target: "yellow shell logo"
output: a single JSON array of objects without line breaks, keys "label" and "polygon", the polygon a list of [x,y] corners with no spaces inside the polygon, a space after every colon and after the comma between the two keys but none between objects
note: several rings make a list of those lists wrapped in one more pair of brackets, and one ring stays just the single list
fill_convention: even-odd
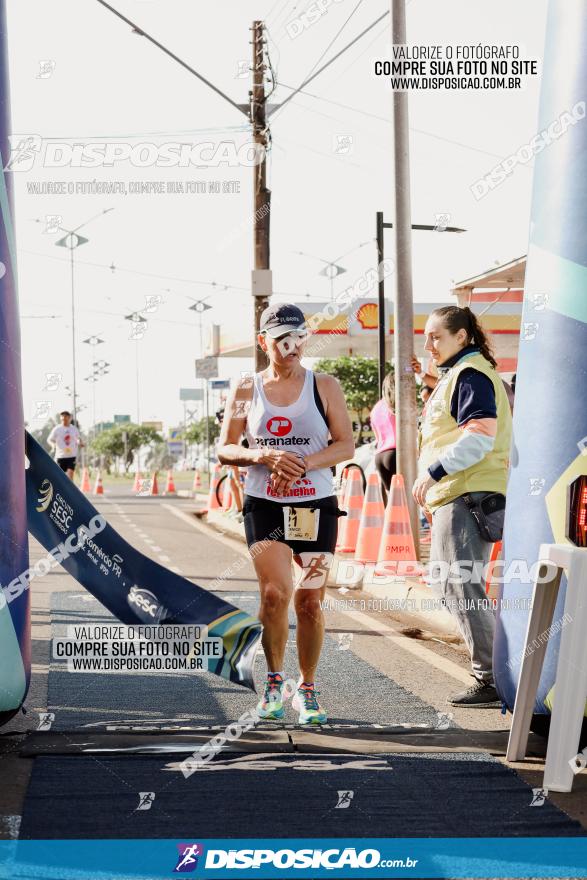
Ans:
[{"label": "yellow shell logo", "polygon": [[377,329],[378,325],[378,307],[376,303],[366,303],[359,308],[356,314],[356,318],[363,329]]},{"label": "yellow shell logo", "polygon": [[42,483],[39,492],[39,496],[37,500],[40,505],[36,508],[37,512],[44,512],[49,506],[53,497],[53,487],[51,483],[47,478]]}]

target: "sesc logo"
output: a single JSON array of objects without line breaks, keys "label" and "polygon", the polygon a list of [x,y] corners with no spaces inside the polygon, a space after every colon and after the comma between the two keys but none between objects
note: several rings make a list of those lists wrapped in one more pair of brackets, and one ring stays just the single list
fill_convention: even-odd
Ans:
[{"label": "sesc logo", "polygon": [[266,428],[272,435],[280,437],[284,436],[292,430],[292,423],[288,418],[282,417],[271,417],[267,423]]},{"label": "sesc logo", "polygon": [[48,479],[44,479],[39,490],[39,496],[37,500],[40,504],[36,509],[37,512],[43,512],[47,510],[53,498],[53,487],[51,483]]},{"label": "sesc logo", "polygon": [[163,613],[164,608],[160,605],[156,596],[148,590],[133,586],[130,591],[127,597],[128,604],[137,612],[137,614],[148,622],[159,622]]}]

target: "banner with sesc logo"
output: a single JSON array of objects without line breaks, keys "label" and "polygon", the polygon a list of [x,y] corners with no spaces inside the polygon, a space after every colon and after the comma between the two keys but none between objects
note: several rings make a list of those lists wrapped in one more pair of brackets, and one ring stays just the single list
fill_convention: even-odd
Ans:
[{"label": "banner with sesc logo", "polygon": [[75,553],[58,553],[62,566],[124,624],[139,625],[169,623],[195,624],[208,627],[208,636],[222,638],[223,652],[221,659],[210,659],[208,669],[221,677],[254,690],[253,677],[253,662],[262,627],[256,619],[138,552],[107,523],[97,532],[91,524],[101,518],[97,510],[27,431],[26,452],[30,465],[26,472],[28,530],[53,555],[62,544],[75,545]]}]

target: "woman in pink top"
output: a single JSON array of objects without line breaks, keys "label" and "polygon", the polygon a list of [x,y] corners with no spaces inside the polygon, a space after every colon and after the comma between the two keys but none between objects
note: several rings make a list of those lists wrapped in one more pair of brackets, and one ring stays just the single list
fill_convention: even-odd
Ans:
[{"label": "woman in pink top", "polygon": [[393,374],[387,373],[382,386],[382,398],[376,403],[371,412],[370,417],[371,426],[375,434],[377,442],[375,460],[375,466],[382,482],[384,501],[387,502],[387,492],[390,486],[392,476],[396,473],[396,431],[394,405],[395,388]]}]

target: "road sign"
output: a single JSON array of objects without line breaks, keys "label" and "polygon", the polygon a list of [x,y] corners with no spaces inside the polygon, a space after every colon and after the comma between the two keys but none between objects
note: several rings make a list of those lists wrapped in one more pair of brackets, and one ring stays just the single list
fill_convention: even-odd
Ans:
[{"label": "road sign", "polygon": [[[186,388],[180,388],[180,400],[183,401],[193,400],[198,401],[202,401],[204,395],[202,389]],[[196,365],[198,362],[196,360]]]},{"label": "road sign", "polygon": [[161,432],[163,429],[163,421],[144,421],[140,423],[143,427],[150,428],[157,432]]},{"label": "road sign", "polygon": [[167,441],[167,445],[168,449],[171,454],[181,454],[184,447],[184,442],[181,436],[184,428],[178,427],[169,429],[169,435]]},{"label": "road sign", "polygon": [[114,418],[114,422],[117,424],[124,423],[128,423],[132,420],[131,419],[130,415],[122,414],[124,415],[116,415],[115,413]]},{"label": "road sign", "polygon": [[212,379],[210,382],[210,386],[211,390],[225,390],[230,388],[230,379]]},{"label": "road sign", "polygon": [[218,377],[218,358],[213,356],[200,359],[196,359],[195,363],[196,371],[196,378],[205,379],[210,379]]}]

